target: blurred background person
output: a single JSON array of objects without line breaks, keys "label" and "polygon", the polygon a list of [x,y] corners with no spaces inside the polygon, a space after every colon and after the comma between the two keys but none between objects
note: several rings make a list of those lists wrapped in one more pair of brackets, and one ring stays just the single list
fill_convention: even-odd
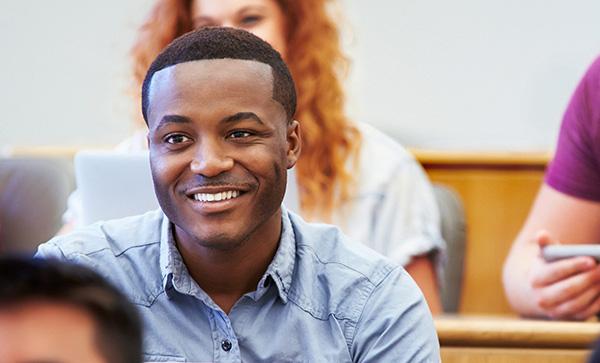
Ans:
[{"label": "blurred background person", "polygon": [[[337,224],[349,236],[366,244],[405,267],[424,292],[433,313],[442,311],[437,282],[442,272],[445,245],[440,233],[439,214],[430,184],[420,165],[401,145],[367,124],[349,121],[344,112],[344,92],[340,78],[348,64],[341,50],[338,29],[327,8],[332,2],[325,0],[288,1],[284,0],[158,0],[140,29],[136,41],[131,50],[133,65],[134,89],[138,90],[150,63],[167,44],[177,37],[193,29],[206,26],[226,26],[239,28],[252,32],[268,42],[279,51],[288,65],[296,82],[298,97],[298,105],[295,117],[300,122],[303,141],[302,153],[296,167],[296,173],[300,194],[301,214],[306,220]],[[146,128],[140,118],[138,131],[118,146],[120,151],[138,151],[146,148]],[[65,219],[70,224],[76,223],[81,207],[76,193],[71,197]],[[134,97],[139,102],[139,92]]]},{"label": "blurred background person", "polygon": [[58,230],[62,224],[61,215],[65,209],[70,191],[70,183],[68,174],[63,167],[66,163],[62,163],[46,158],[33,159],[27,158],[0,158],[0,256],[4,254],[33,254],[38,244],[44,242]]},{"label": "blurred background person", "polygon": [[591,66],[577,87],[564,116],[560,131],[557,150],[524,226],[517,237],[505,262],[503,275],[504,289],[513,308],[522,315],[547,318],[584,320],[600,313],[600,267],[593,257],[586,256],[574,257],[546,263],[541,256],[541,248],[552,243],[575,244],[600,243],[600,57]]},{"label": "blurred background person", "polygon": [[96,273],[86,268],[52,260],[39,260],[5,257],[0,259],[0,362],[7,363],[27,362],[94,363],[136,363],[142,360],[142,338],[140,322],[137,312],[123,295]]}]

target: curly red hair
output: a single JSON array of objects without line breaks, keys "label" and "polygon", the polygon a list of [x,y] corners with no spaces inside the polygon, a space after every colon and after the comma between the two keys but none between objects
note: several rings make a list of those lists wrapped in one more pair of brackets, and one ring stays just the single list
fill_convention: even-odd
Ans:
[{"label": "curly red hair", "polygon": [[[300,121],[303,141],[302,154],[296,166],[297,178],[301,196],[301,207],[304,215],[310,218],[329,219],[333,210],[349,197],[355,184],[351,166],[357,167],[361,138],[360,130],[344,115],[344,94],[340,80],[341,73],[346,69],[347,61],[341,51],[338,29],[326,10],[327,0],[276,0],[286,16],[287,32],[287,47],[286,62],[295,80],[298,96],[296,118]],[[131,50],[135,88],[139,90],[149,65],[164,47],[174,39],[192,29],[191,8],[192,0],[158,0],[144,24],[140,28],[137,40]]]}]

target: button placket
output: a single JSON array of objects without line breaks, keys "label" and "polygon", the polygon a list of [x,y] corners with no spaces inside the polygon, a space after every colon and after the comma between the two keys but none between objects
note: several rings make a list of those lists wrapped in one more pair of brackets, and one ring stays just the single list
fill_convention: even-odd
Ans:
[{"label": "button placket", "polygon": [[231,322],[228,316],[220,310],[214,310],[212,315],[218,328],[214,332],[213,339],[215,350],[215,361],[239,362],[241,363],[240,353],[236,335],[232,327]]},{"label": "button placket", "polygon": [[223,339],[221,343],[221,347],[223,351],[228,352],[231,350],[233,345],[229,339]]}]

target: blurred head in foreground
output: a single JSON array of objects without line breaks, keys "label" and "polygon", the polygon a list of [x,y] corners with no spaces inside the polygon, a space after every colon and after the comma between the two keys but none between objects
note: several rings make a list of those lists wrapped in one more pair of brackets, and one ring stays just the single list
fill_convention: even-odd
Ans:
[{"label": "blurred head in foreground", "polygon": [[52,260],[35,260],[15,258],[0,258],[0,362],[38,363],[42,362],[63,363],[76,362],[101,363],[126,363],[141,362],[141,331],[140,322],[135,308],[112,286],[96,273],[86,268]]}]

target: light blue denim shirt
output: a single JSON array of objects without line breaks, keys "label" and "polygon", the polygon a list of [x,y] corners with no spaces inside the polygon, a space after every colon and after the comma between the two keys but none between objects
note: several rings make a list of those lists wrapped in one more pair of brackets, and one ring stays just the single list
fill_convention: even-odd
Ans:
[{"label": "light blue denim shirt", "polygon": [[439,346],[431,315],[420,291],[404,269],[358,243],[351,243],[335,226],[308,224],[295,214],[283,211],[281,240],[275,256],[254,291],[248,293],[238,300],[227,316],[190,276],[174,241],[171,222],[158,210],[143,215],[94,224],[40,245],[37,257],[55,257],[87,265],[99,271],[115,284],[138,306],[144,321],[144,361],[168,362],[439,362]]}]

